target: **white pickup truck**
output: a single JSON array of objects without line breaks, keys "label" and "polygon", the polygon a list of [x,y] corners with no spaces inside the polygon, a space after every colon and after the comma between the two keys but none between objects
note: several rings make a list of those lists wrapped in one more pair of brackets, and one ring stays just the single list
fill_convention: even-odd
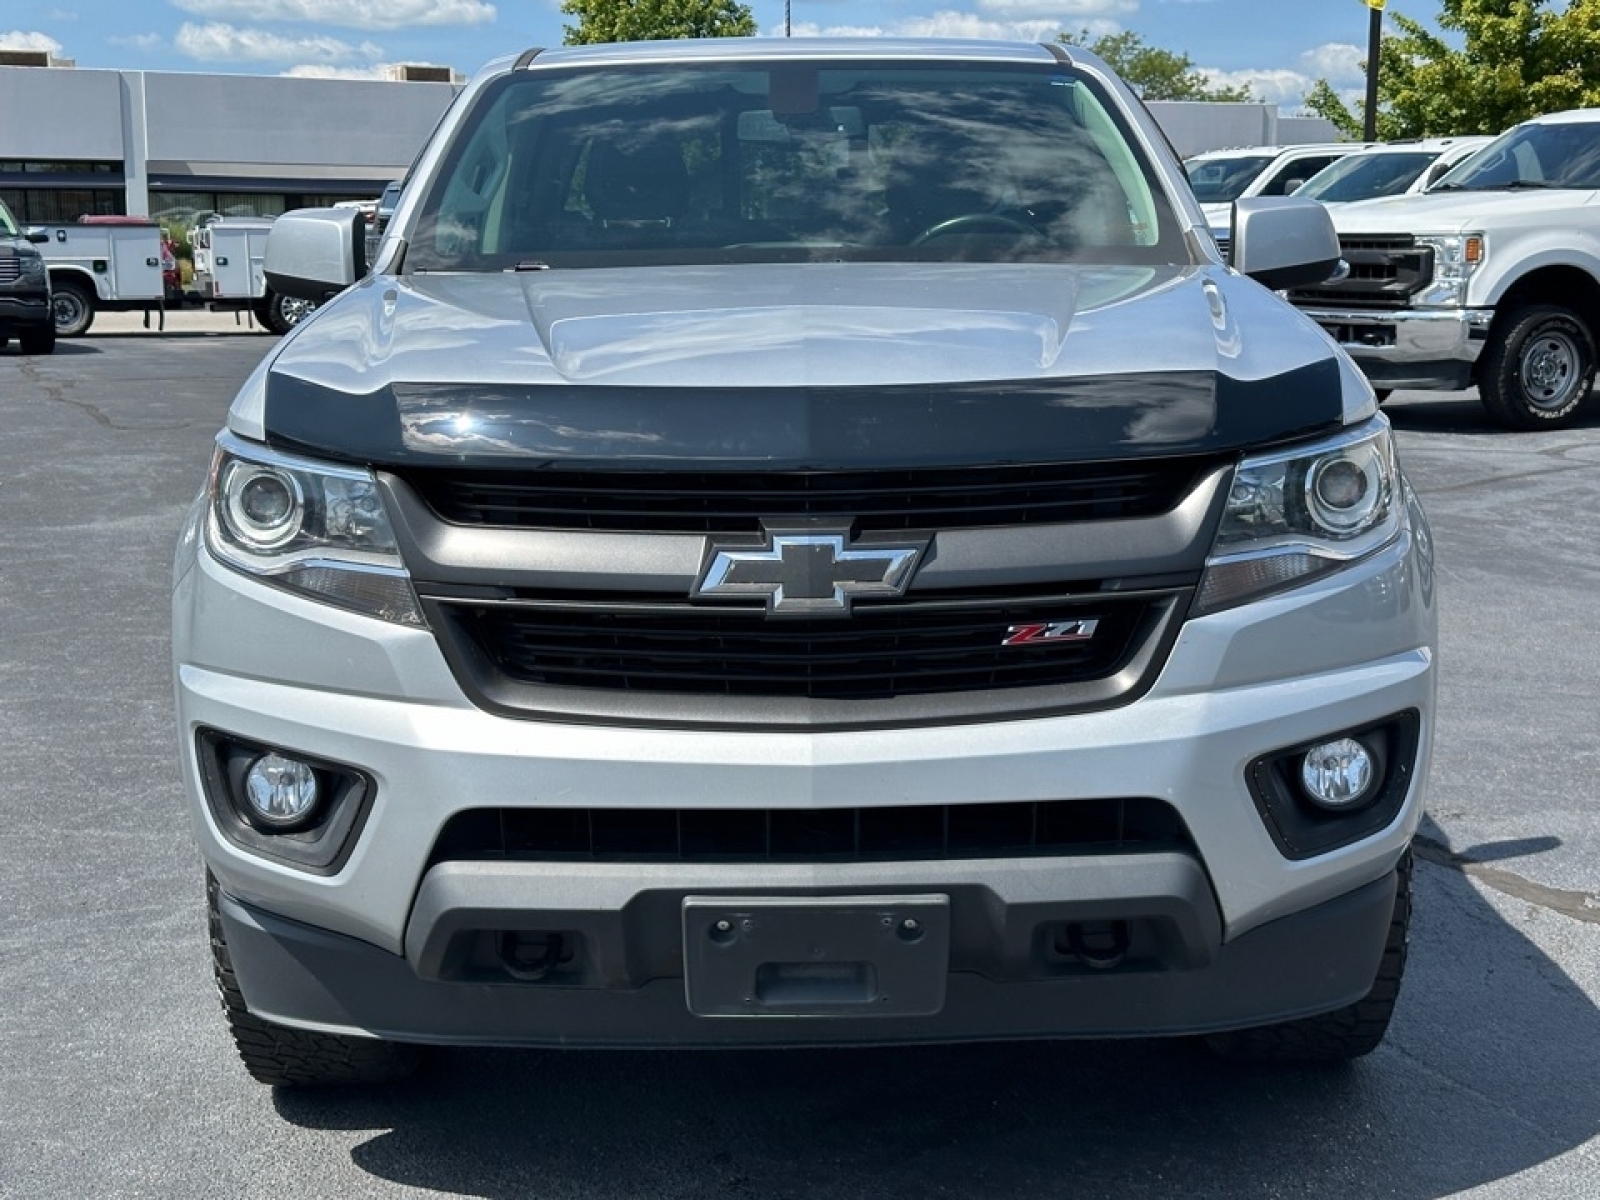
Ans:
[{"label": "white pickup truck", "polygon": [[1600,330],[1600,108],[1547,115],[1516,126],[1435,184],[1429,192],[1344,205],[1332,210],[1344,258],[1352,270],[1344,280],[1292,291],[1289,298],[1351,354],[1380,395],[1399,388],[1453,390],[1476,386],[1486,410],[1501,424],[1518,430],[1558,428],[1576,421],[1593,383]]}]

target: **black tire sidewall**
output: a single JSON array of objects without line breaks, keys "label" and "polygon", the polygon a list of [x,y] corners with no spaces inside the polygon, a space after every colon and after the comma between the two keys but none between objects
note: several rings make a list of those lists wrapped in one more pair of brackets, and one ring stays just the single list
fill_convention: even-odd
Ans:
[{"label": "black tire sidewall", "polygon": [[71,295],[81,310],[81,319],[68,328],[62,328],[58,323],[55,327],[56,337],[70,337],[81,336],[87,332],[94,320],[94,302],[81,283],[73,281],[64,281],[52,287],[52,319],[54,319],[54,305],[58,296]]},{"label": "black tire sidewall", "polygon": [[[1480,398],[1491,414],[1508,427],[1521,430],[1556,429],[1571,423],[1592,389],[1596,368],[1596,349],[1590,330],[1571,310],[1555,305],[1534,305],[1513,312],[1485,352],[1480,382]],[[1569,402],[1559,409],[1542,409],[1530,403],[1522,387],[1520,365],[1527,348],[1539,335],[1554,330],[1571,337],[1581,356],[1579,384]]]}]

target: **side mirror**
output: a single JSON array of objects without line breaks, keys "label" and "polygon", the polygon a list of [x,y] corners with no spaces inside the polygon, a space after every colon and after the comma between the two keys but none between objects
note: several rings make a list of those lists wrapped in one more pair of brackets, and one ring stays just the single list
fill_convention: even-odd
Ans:
[{"label": "side mirror", "polygon": [[50,234],[47,229],[40,227],[30,227],[24,231],[24,237],[27,242],[34,244],[47,244],[50,240]]},{"label": "side mirror", "polygon": [[1235,201],[1231,237],[1231,266],[1274,291],[1311,286],[1324,282],[1336,273],[1342,261],[1337,234],[1328,210],[1319,202],[1289,197],[1257,198]]},{"label": "side mirror", "polygon": [[1308,180],[1305,178],[1291,178],[1285,182],[1284,195],[1291,195],[1299,191]]},{"label": "side mirror", "polygon": [[366,217],[358,209],[300,209],[276,218],[268,238],[264,266],[265,280],[274,291],[288,297],[322,303],[366,275]]}]

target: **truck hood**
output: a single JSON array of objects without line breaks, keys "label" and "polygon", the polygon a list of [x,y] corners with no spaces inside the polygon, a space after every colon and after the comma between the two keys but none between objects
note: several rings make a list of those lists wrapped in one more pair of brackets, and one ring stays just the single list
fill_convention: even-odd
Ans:
[{"label": "truck hood", "polygon": [[1255,284],[1218,268],[832,264],[632,269],[368,278],[294,331],[263,375],[259,414],[248,394],[234,410],[235,429],[335,458],[378,463],[425,461],[695,460],[819,466],[885,462],[1035,460],[1232,449],[1337,425],[1344,419],[1344,377],[1331,345],[1315,326]]},{"label": "truck hood", "polygon": [[1392,196],[1337,206],[1331,210],[1336,228],[1340,233],[1408,233],[1420,235],[1453,234],[1517,225],[1545,225],[1565,214],[1592,204],[1600,194],[1591,190],[1454,191]]}]

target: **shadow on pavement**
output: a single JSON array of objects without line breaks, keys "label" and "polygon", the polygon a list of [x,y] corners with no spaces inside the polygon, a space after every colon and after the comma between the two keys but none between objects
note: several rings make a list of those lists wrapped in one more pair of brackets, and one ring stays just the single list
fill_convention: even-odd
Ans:
[{"label": "shadow on pavement", "polygon": [[[381,1179],[447,1193],[489,1197],[731,1195],[774,1197],[1383,1195],[1434,1198],[1510,1176],[1580,1146],[1600,1130],[1600,1012],[1533,942],[1503,920],[1457,869],[1419,859],[1411,961],[1398,1015],[1380,1051],[1353,1066],[1326,1070],[1242,1067],[1210,1058],[1195,1042],[1047,1043],[838,1051],[443,1051],[425,1076],[404,1088],[345,1092],[275,1092],[276,1110],[291,1123],[314,1129],[375,1131],[351,1152],[356,1165]],[[1422,831],[1430,846],[1447,844],[1436,824]]]},{"label": "shadow on pavement", "polygon": [[[1405,392],[1383,404],[1382,410],[1397,430],[1427,433],[1486,435],[1514,438],[1522,435],[1497,423],[1478,400],[1475,392],[1470,394],[1451,392]],[[1600,428],[1600,396],[1591,393],[1576,421],[1558,432]]]}]

